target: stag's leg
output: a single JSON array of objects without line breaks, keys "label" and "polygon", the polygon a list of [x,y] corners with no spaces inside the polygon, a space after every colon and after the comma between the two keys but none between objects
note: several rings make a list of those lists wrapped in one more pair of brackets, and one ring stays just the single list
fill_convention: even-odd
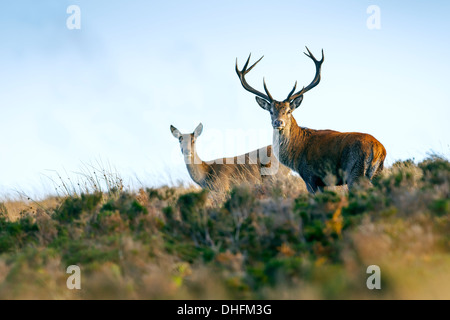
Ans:
[{"label": "stag's leg", "polygon": [[383,161],[385,160],[382,160],[379,165],[372,178],[378,175],[382,172],[384,168],[384,164]]},{"label": "stag's leg", "polygon": [[354,163],[346,173],[346,177],[345,180],[347,184],[349,189],[353,186],[354,183],[358,181],[358,179],[364,176],[365,172],[364,160],[360,161],[355,161]]},{"label": "stag's leg", "polygon": [[303,178],[307,187],[308,192],[315,194],[317,193],[317,191],[323,192],[323,189],[324,187],[318,184],[318,178],[316,177]]},{"label": "stag's leg", "polygon": [[378,160],[373,164],[372,165],[366,173],[366,177],[370,180],[371,180],[376,176],[380,174],[383,169],[383,162]]},{"label": "stag's leg", "polygon": [[318,186],[314,184],[306,183],[307,188],[308,192],[312,193],[313,194],[318,193],[316,192],[320,189],[319,188]]},{"label": "stag's leg", "polygon": [[314,182],[314,181],[310,175],[302,174],[301,173],[301,177],[304,181],[306,185],[308,192],[312,193],[314,194],[316,190],[317,186]]}]

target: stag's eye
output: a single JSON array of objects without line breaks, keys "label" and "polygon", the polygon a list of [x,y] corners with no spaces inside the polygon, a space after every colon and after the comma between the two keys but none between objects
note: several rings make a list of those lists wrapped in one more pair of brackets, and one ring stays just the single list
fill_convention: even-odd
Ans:
[{"label": "stag's eye", "polygon": [[183,138],[184,137],[180,137],[179,140],[179,142],[182,142]]}]

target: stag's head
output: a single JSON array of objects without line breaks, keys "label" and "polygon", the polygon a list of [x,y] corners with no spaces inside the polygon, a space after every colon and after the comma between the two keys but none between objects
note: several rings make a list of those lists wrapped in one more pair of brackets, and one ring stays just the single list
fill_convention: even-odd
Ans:
[{"label": "stag's head", "polygon": [[197,137],[201,134],[203,129],[203,125],[200,123],[196,128],[193,133],[183,134],[176,128],[175,127],[171,125],[170,128],[171,131],[173,136],[179,140],[181,150],[182,154],[186,157],[191,157],[194,155],[195,145]]},{"label": "stag's head", "polygon": [[324,60],[323,49],[322,52],[322,58],[320,61],[315,59],[314,55],[310,51],[306,46],[308,53],[304,53],[315,62],[316,72],[314,79],[307,87],[303,87],[300,91],[296,92],[297,81],[285,100],[281,101],[274,100],[268,90],[264,79],[263,82],[265,94],[251,87],[246,81],[245,76],[263,57],[262,57],[250,67],[248,67],[250,61],[251,53],[249,56],[242,70],[238,69],[237,59],[236,61],[236,71],[243,87],[248,91],[256,95],[256,100],[260,107],[270,112],[271,116],[271,120],[273,128],[280,131],[290,127],[292,119],[292,112],[298,107],[299,107],[303,99],[303,95],[308,91],[315,87],[320,81],[320,76],[321,66]]}]

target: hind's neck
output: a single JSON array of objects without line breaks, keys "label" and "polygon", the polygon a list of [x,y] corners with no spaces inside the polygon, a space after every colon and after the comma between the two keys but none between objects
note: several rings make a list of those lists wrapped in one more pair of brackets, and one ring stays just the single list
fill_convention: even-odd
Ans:
[{"label": "hind's neck", "polygon": [[201,160],[196,151],[196,149],[194,145],[192,148],[192,152],[190,156],[185,156],[185,161],[187,169],[192,179],[198,184],[203,187],[204,186],[207,175],[208,169],[208,165],[204,162]]}]

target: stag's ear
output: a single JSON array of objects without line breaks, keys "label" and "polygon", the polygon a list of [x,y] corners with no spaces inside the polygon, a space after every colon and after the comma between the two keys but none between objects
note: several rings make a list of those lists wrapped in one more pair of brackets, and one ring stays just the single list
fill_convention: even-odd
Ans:
[{"label": "stag's ear", "polygon": [[193,131],[194,137],[198,137],[202,132],[203,128],[203,126],[201,122],[194,131],[194,133]]},{"label": "stag's ear", "polygon": [[295,99],[290,103],[291,109],[293,111],[297,108],[299,107],[302,102],[303,98],[303,95],[300,96]]},{"label": "stag's ear", "polygon": [[181,133],[178,129],[171,125],[170,128],[171,131],[173,136],[178,139],[179,139],[182,134]]},{"label": "stag's ear", "polygon": [[261,98],[257,96],[256,95],[256,100],[260,107],[268,111],[272,110],[271,109],[271,104],[267,101],[266,100]]}]

